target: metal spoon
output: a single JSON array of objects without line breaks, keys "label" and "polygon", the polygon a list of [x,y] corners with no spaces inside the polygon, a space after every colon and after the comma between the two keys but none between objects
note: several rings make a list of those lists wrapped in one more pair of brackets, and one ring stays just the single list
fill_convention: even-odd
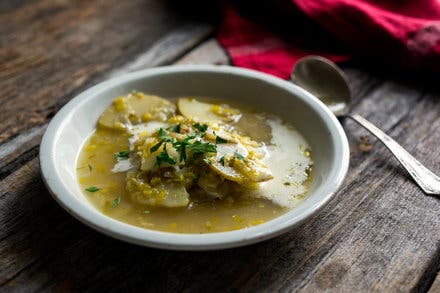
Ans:
[{"label": "metal spoon", "polygon": [[350,118],[365,128],[372,134],[378,138],[391,152],[409,173],[422,190],[427,194],[440,195],[440,178],[425,167],[394,140],[378,128],[361,116],[356,114],[349,114],[349,108],[351,100],[351,94],[348,84],[348,80],[343,72],[338,66],[328,59],[318,56],[308,56],[299,60],[296,64],[291,77],[293,82],[311,93],[324,102],[337,117],[346,117]]}]

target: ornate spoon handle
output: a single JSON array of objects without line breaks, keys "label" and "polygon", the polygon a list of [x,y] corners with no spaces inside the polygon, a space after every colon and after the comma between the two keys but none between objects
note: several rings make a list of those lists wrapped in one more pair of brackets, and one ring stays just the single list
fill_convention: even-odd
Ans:
[{"label": "ornate spoon handle", "polygon": [[440,195],[440,178],[425,167],[394,140],[374,125],[362,117],[356,114],[345,116],[352,119],[365,128],[376,137],[385,145],[404,167],[423,191],[427,194]]}]

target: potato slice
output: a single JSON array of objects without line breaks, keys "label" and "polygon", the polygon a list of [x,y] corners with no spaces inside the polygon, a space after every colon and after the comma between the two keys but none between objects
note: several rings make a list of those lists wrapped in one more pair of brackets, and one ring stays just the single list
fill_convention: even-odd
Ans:
[{"label": "potato slice", "polygon": [[113,105],[112,105],[103,112],[100,117],[98,121],[98,125],[104,127],[108,128],[121,130],[124,129],[124,125],[122,125],[128,121],[127,113],[117,111]]},{"label": "potato slice", "polygon": [[[233,181],[239,184],[243,184],[249,182],[261,182],[269,180],[273,178],[271,171],[262,163],[258,160],[254,161],[248,157],[249,153],[247,149],[242,145],[238,143],[239,144],[221,144],[217,145],[217,154],[216,159],[209,164],[209,168],[215,172],[220,176],[227,180]],[[242,160],[238,158],[238,156],[249,159]]]},{"label": "potato slice", "polygon": [[98,125],[104,127],[114,129],[124,129],[124,124],[130,122],[134,124],[147,121],[154,119],[154,120],[165,121],[175,113],[176,108],[174,104],[167,100],[157,96],[150,95],[146,95],[142,93],[130,93],[129,95],[115,99],[114,103],[108,108],[104,112],[100,117],[98,121]]},{"label": "potato slice", "polygon": [[180,98],[177,103],[180,113],[187,118],[202,122],[216,122],[214,123],[237,121],[241,115],[239,111],[235,109],[218,105],[208,103],[200,102],[195,99],[191,98]]}]

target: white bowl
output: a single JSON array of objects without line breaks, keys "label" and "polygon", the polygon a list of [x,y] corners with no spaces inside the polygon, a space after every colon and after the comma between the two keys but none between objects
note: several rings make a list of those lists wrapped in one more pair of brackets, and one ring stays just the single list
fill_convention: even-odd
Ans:
[{"label": "white bowl", "polygon": [[[189,250],[206,250],[241,246],[261,241],[283,233],[305,221],[318,212],[331,198],[340,187],[347,172],[349,160],[349,150],[346,136],[339,122],[323,103],[306,91],[288,82],[259,72],[226,66],[172,66],[145,70],[124,75],[99,84],[80,94],[63,107],[51,121],[43,137],[40,149],[40,165],[45,184],[57,202],[71,214],[82,222],[103,233],[119,239],[141,245],[166,249]],[[132,91],[136,90],[167,97],[187,95],[196,96],[207,96],[224,99],[236,99],[277,115],[290,122],[303,134],[311,146],[314,156],[314,180],[307,198],[294,209],[272,220],[260,225],[235,231],[204,234],[183,234],[155,231],[133,226],[108,217],[93,207],[83,194],[77,181],[76,164],[80,150],[85,141],[94,130],[99,116],[112,102],[114,98]]]}]

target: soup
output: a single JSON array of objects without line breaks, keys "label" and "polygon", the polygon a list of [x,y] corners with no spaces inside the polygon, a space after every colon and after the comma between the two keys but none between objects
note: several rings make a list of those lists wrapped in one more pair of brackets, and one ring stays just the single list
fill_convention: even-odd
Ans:
[{"label": "soup", "polygon": [[100,116],[96,130],[87,141],[80,152],[77,167],[78,181],[88,200],[105,215],[126,223],[149,229],[181,233],[208,233],[235,230],[260,224],[279,216],[296,206],[305,197],[312,178],[312,161],[310,148],[300,133],[292,126],[271,114],[259,112],[249,107],[233,105],[207,98],[184,97],[173,101],[133,91],[125,96],[116,98],[111,106]]}]

